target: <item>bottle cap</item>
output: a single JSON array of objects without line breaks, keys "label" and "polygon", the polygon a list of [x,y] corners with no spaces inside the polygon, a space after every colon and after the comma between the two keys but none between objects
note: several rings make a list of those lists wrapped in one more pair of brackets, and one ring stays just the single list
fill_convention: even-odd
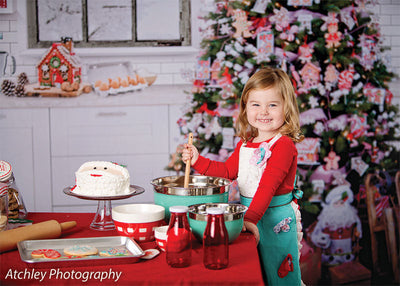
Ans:
[{"label": "bottle cap", "polygon": [[11,177],[12,173],[12,168],[10,164],[8,162],[4,161],[0,161],[0,181],[5,181]]},{"label": "bottle cap", "polygon": [[188,207],[186,206],[171,206],[169,209],[170,212],[179,213],[186,213],[188,211]]},{"label": "bottle cap", "polygon": [[217,207],[209,207],[211,208],[207,208],[207,214],[213,214],[215,215],[224,214],[224,209]]}]

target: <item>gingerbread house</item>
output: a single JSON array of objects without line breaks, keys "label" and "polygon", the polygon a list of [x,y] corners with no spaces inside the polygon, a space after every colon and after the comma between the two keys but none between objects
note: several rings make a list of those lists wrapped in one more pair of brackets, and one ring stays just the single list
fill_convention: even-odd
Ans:
[{"label": "gingerbread house", "polygon": [[211,84],[216,84],[219,78],[220,78],[219,74],[221,71],[221,61],[217,59],[212,63],[210,70],[211,72]]},{"label": "gingerbread house", "polygon": [[317,86],[319,82],[321,69],[317,66],[309,62],[307,62],[303,67],[300,72],[303,82],[303,88],[308,89],[312,88]]},{"label": "gingerbread house", "polygon": [[69,39],[64,39],[59,43],[53,43],[44,55],[37,66],[38,72],[38,81],[41,86],[59,87],[64,82],[70,82],[71,84],[75,82],[81,83],[81,64],[79,59],[73,51],[72,39],[68,38]]},{"label": "gingerbread house", "polygon": [[318,154],[320,146],[320,139],[318,138],[305,138],[302,142],[298,143],[296,143],[296,147],[298,151],[298,164],[311,165],[316,164],[318,161]]}]

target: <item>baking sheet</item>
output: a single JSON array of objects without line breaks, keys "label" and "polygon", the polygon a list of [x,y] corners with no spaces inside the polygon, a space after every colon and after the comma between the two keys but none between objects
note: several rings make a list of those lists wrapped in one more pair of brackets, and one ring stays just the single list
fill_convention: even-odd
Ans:
[{"label": "baking sheet", "polygon": [[130,92],[142,90],[148,86],[148,84],[144,84],[130,85],[126,87],[122,87],[115,89],[111,87],[107,90],[102,91],[97,87],[94,86],[96,82],[100,80],[105,83],[109,83],[109,79],[115,80],[119,78],[126,79],[128,75],[133,78],[136,77],[136,73],[133,70],[132,66],[130,62],[110,62],[108,63],[102,63],[92,64],[88,66],[88,78],[90,83],[93,84],[96,93],[102,96],[113,95],[117,95],[115,94]]},{"label": "baking sheet", "polygon": [[[26,262],[28,266],[45,268],[57,266],[58,267],[69,267],[99,265],[122,264],[136,263],[145,253],[139,245],[131,238],[122,236],[113,236],[109,237],[98,237],[82,238],[60,239],[30,240],[21,241],[17,244],[20,255],[22,261]],[[96,247],[99,253],[104,250],[115,247],[119,247],[127,249],[132,254],[125,256],[114,256],[106,257],[97,255],[78,258],[71,258],[65,257],[63,249],[76,245],[88,245]],[[59,252],[62,256],[56,259],[40,258],[32,258],[31,252],[38,249],[53,249]]]}]

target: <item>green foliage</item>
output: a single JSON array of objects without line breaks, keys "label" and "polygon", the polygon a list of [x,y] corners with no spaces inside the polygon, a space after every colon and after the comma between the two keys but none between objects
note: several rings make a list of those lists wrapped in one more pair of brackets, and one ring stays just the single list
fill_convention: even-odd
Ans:
[{"label": "green foliage", "polygon": [[[372,17],[352,0],[323,0],[308,7],[287,6],[287,0],[272,0],[262,14],[252,11],[256,0],[217,2],[221,5],[212,12],[207,14],[203,19],[215,21],[209,28],[213,30],[213,35],[202,40],[202,59],[210,59],[211,63],[221,59],[222,67],[218,76],[222,77],[225,66],[233,83],[229,87],[211,84],[211,80],[204,80],[203,90],[192,93],[192,108],[183,117],[189,124],[195,117],[198,121],[198,114],[204,114],[200,124],[181,126],[183,135],[194,131],[196,146],[201,150],[206,150],[210,153],[218,154],[223,144],[222,128],[233,128],[236,118],[224,115],[212,114],[212,112],[235,107],[239,102],[246,79],[240,76],[244,73],[250,75],[263,66],[273,66],[285,69],[295,84],[300,112],[305,112],[313,109],[322,111],[326,118],[314,120],[303,125],[302,130],[306,138],[320,138],[320,143],[317,165],[299,165],[299,170],[303,169],[302,184],[301,188],[305,193],[302,205],[303,210],[316,214],[320,210],[313,204],[306,201],[314,192],[310,179],[317,169],[326,164],[325,158],[331,150],[340,156],[339,169],[344,169],[347,173],[351,171],[351,158],[360,157],[369,167],[369,172],[376,168],[382,169],[399,168],[399,152],[386,143],[399,139],[399,122],[394,121],[399,113],[396,107],[385,102],[372,101],[366,94],[371,91],[367,87],[386,93],[386,100],[389,96],[388,83],[396,76],[378,54],[389,48],[380,46],[380,38],[379,26],[372,22]],[[258,61],[256,55],[257,41],[255,24],[265,20],[263,29],[270,27],[274,35],[274,53],[270,54],[267,60]],[[308,44],[313,48],[311,63],[320,69],[318,84],[309,88],[302,88],[307,78],[300,73],[305,64],[299,57],[299,48]],[[249,29],[254,37],[234,38],[233,34],[236,30],[233,12],[236,8],[247,12],[247,20],[253,22]],[[300,21],[294,15],[300,11],[314,13],[311,23],[311,31],[299,29],[292,41],[281,36],[293,26],[300,26]],[[335,12],[340,35],[339,46],[328,47],[327,42],[329,31],[326,21],[329,12]],[[326,80],[326,70],[332,64],[338,74],[343,73],[342,81],[349,80],[351,85],[346,91],[337,81],[329,85]],[[289,26],[282,28],[270,18],[284,9],[292,13]],[[368,43],[373,50],[372,57],[376,56],[369,67],[364,61],[366,48],[361,43],[362,37],[368,37]],[[350,18],[357,20],[353,27],[349,27],[339,14],[344,9],[351,11]],[[216,115],[220,129],[214,129],[215,133],[205,131]],[[346,121],[331,126],[332,121],[346,115]],[[231,34],[223,34],[221,30],[222,25],[228,25]],[[335,186],[330,180],[325,187],[326,193]],[[294,56],[283,60],[280,50]],[[355,124],[358,118],[360,122],[366,119],[365,125]],[[355,72],[343,76],[344,72],[350,72],[353,67]],[[205,103],[208,110],[199,112]],[[316,131],[317,124],[324,130]],[[317,106],[312,102],[315,98],[317,102]],[[226,92],[233,92],[228,97]],[[357,134],[359,128],[364,130]],[[296,80],[296,76],[300,77],[300,81]],[[333,98],[339,92],[340,96]]]}]

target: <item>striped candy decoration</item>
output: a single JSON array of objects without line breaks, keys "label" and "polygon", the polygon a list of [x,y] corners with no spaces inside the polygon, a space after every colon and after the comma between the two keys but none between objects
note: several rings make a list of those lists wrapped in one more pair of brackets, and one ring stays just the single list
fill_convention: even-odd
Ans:
[{"label": "striped candy decoration", "polygon": [[4,183],[1,183],[0,181],[0,196],[6,195],[8,192],[8,185]]},{"label": "striped candy decoration", "polygon": [[379,198],[379,202],[377,199],[376,210],[376,217],[378,218],[382,216],[384,209],[385,209],[390,206],[389,200],[389,196],[383,196]]}]

